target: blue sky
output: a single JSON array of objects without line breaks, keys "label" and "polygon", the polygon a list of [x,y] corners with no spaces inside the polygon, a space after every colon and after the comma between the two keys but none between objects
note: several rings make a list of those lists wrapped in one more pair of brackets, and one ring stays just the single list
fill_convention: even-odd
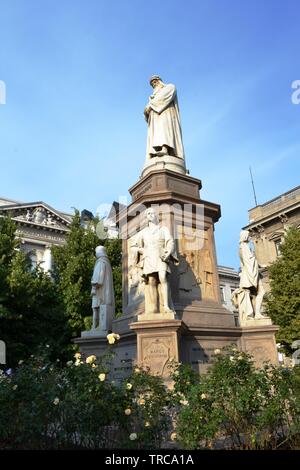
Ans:
[{"label": "blue sky", "polygon": [[299,0],[138,0],[0,0],[0,79],[6,83],[6,105],[0,105],[0,196],[25,201],[43,200],[57,209],[71,212],[73,207],[95,211],[100,203],[108,203],[128,194],[128,188],[138,180],[145,158],[146,124],[143,118],[143,109],[151,90],[147,79],[153,74],[160,74],[165,82],[173,82],[177,86],[187,165],[192,176],[200,178],[203,184],[201,197],[221,204],[222,217],[216,227],[218,263],[238,267],[237,256],[239,229],[248,222],[248,211],[254,204],[249,171],[251,165],[255,181],[258,201],[262,203],[300,184],[300,105],[291,104],[292,82],[299,79],[300,5]]}]

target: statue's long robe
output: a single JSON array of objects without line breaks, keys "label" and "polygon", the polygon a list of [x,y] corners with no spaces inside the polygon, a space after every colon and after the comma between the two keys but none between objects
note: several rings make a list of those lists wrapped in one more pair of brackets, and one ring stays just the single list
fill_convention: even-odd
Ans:
[{"label": "statue's long robe", "polygon": [[150,96],[148,105],[151,109],[148,120],[147,153],[146,158],[150,159],[152,154],[156,153],[155,147],[167,146],[172,148],[176,157],[184,159],[184,151],[183,147],[178,104],[177,99],[176,87],[172,84],[167,84],[160,88],[154,91],[154,93]]},{"label": "statue's long robe", "polygon": [[258,284],[259,274],[258,263],[256,259],[255,255],[250,249],[246,242],[242,242],[240,245],[240,252],[239,250],[241,265],[240,288],[249,288],[253,287],[257,288]]},{"label": "statue's long robe", "polygon": [[111,266],[109,261],[107,257],[99,257],[96,261],[91,281],[92,286],[96,287],[96,291],[92,298],[92,307],[94,308],[104,304],[113,306],[115,304],[114,297],[113,278]]}]

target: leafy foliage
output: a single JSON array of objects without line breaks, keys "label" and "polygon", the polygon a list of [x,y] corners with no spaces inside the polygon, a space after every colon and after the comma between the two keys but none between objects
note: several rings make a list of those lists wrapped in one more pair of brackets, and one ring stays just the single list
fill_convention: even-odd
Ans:
[{"label": "leafy foliage", "polygon": [[267,364],[262,369],[256,369],[249,355],[232,347],[215,356],[215,362],[207,374],[186,393],[183,407],[179,412],[177,428],[178,439],[185,448],[207,448],[256,449],[278,448],[286,440],[292,440],[295,436],[299,439],[300,428],[299,413],[299,396],[295,386],[295,375],[288,369],[275,367]]},{"label": "leafy foliage", "polygon": [[0,323],[1,339],[5,341],[7,348],[7,364],[13,368],[19,360],[36,353],[47,344],[51,344],[51,350],[56,357],[64,357],[64,348],[69,336],[62,308],[58,298],[57,288],[48,275],[41,271],[38,266],[35,270],[31,269],[30,262],[26,254],[19,249],[19,243],[15,236],[16,225],[8,218],[0,218]]},{"label": "leafy foliage", "polygon": [[26,362],[20,364],[16,372],[11,376],[0,375],[0,448],[45,449],[66,449],[131,448],[139,447],[152,448],[160,445],[167,418],[164,408],[167,394],[160,378],[151,376],[141,370],[133,373],[130,379],[117,386],[108,376],[109,366],[112,356],[110,349],[100,360],[91,355],[84,361],[79,352],[75,354],[76,361],[70,361],[64,366],[59,362],[51,363],[48,357],[31,358]]},{"label": "leafy foliage", "polygon": [[283,243],[281,246],[281,255],[269,268],[270,285],[271,291],[266,302],[267,313],[272,319],[274,323],[281,327],[277,335],[278,341],[284,345],[289,352],[291,344],[294,340],[300,339],[300,231],[292,226],[287,232]]},{"label": "leafy foliage", "polygon": [[161,377],[154,376],[150,375],[148,370],[140,367],[136,367],[126,381],[122,384],[125,394],[124,412],[127,416],[127,435],[136,434],[137,437],[132,442],[131,448],[159,448],[167,433],[170,423],[167,404],[168,400],[168,394]]},{"label": "leafy foliage", "polygon": [[170,439],[174,445],[189,449],[200,448],[261,449],[300,448],[300,371],[298,367],[291,369],[266,365],[260,369],[255,368],[251,357],[232,348],[228,348],[215,356],[215,362],[209,372],[199,379],[188,366],[173,364],[174,387],[170,391],[165,387],[161,377],[150,375],[148,370],[136,367],[129,377],[115,381],[109,377],[114,354],[111,346],[100,359],[95,356],[84,358],[77,352],[74,359],[64,364],[59,361],[50,361],[51,348],[44,348],[42,357],[33,357],[22,363],[12,375],[0,374],[0,448],[41,449],[70,449],[133,448],[156,449],[170,445]]}]

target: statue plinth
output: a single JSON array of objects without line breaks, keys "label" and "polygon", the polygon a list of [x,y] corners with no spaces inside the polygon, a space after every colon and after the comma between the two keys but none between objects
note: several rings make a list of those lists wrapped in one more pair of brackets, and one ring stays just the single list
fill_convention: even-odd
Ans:
[{"label": "statue plinth", "polygon": [[254,359],[256,366],[261,367],[268,361],[275,365],[278,365],[278,355],[276,345],[275,335],[280,327],[275,325],[263,323],[263,319],[258,319],[253,321],[247,326],[243,326],[240,328],[241,332],[240,338],[238,342],[238,347],[242,350],[252,355]]},{"label": "statue plinth", "polygon": [[170,368],[174,362],[179,362],[181,353],[180,348],[181,337],[182,333],[186,327],[181,320],[169,320],[164,319],[160,320],[156,320],[132,323],[129,327],[137,334],[137,354],[136,365],[148,368],[151,374],[163,377],[166,384],[171,387],[170,372]]},{"label": "statue plinth", "polygon": [[168,312],[162,313],[158,312],[160,313],[145,313],[139,314],[137,315],[137,319],[139,322],[144,321],[160,321],[171,320],[175,320],[175,312]]},{"label": "statue plinth", "polygon": [[108,330],[103,330],[99,328],[94,328],[94,329],[83,331],[81,333],[81,338],[106,338],[109,332]]},{"label": "statue plinth", "polygon": [[272,321],[271,318],[267,317],[262,317],[260,318],[251,318],[245,319],[242,321],[241,322],[241,326],[244,327],[255,327],[259,326],[259,327],[267,325],[272,325]]},{"label": "statue plinth", "polygon": [[167,155],[163,157],[154,157],[146,161],[143,168],[142,172],[141,177],[144,177],[152,171],[160,170],[162,169],[166,169],[177,172],[181,174],[188,174],[186,169],[184,159]]}]

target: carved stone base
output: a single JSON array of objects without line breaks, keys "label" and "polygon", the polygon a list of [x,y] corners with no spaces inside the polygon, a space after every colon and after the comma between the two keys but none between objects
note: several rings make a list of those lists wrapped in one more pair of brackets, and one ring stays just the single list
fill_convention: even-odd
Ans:
[{"label": "carved stone base", "polygon": [[145,162],[141,177],[146,176],[150,171],[157,170],[168,169],[177,172],[181,174],[185,174],[187,173],[184,160],[180,158],[167,155],[163,156],[153,157]]},{"label": "carved stone base", "polygon": [[162,321],[175,319],[176,314],[174,313],[176,312],[168,312],[164,313],[147,313],[139,314],[137,319],[138,319],[139,323],[141,321]]},{"label": "carved stone base", "polygon": [[[246,327],[241,327],[241,335],[238,344],[239,348],[244,351],[247,352],[253,356],[256,366],[261,367],[264,362],[268,361],[275,365],[278,365],[278,355],[276,345],[275,334],[279,328],[273,325],[263,325],[259,326],[255,325],[251,326]],[[258,322],[259,320],[255,320]]]},{"label": "carved stone base", "polygon": [[272,321],[271,318],[267,317],[264,317],[260,318],[249,318],[245,319],[241,322],[241,326],[244,327],[246,327],[259,326],[259,327],[267,325],[272,325]]},{"label": "carved stone base", "polygon": [[170,371],[171,362],[180,360],[180,348],[181,334],[185,327],[184,323],[179,320],[164,320],[158,321],[148,320],[150,321],[137,322],[130,325],[130,328],[136,332],[137,336],[137,365],[148,367],[151,374],[163,377],[166,384],[171,386]]},{"label": "carved stone base", "polygon": [[81,333],[81,337],[84,338],[91,337],[106,338],[107,334],[108,336],[108,331],[106,330],[102,330],[99,328],[95,328],[87,331],[82,331]]},{"label": "carved stone base", "polygon": [[91,336],[82,336],[79,338],[74,339],[74,343],[78,345],[80,349],[80,352],[85,358],[91,355],[96,355],[97,357],[101,357],[104,353],[107,348],[108,344],[106,337],[100,336],[95,336],[89,335]]}]

